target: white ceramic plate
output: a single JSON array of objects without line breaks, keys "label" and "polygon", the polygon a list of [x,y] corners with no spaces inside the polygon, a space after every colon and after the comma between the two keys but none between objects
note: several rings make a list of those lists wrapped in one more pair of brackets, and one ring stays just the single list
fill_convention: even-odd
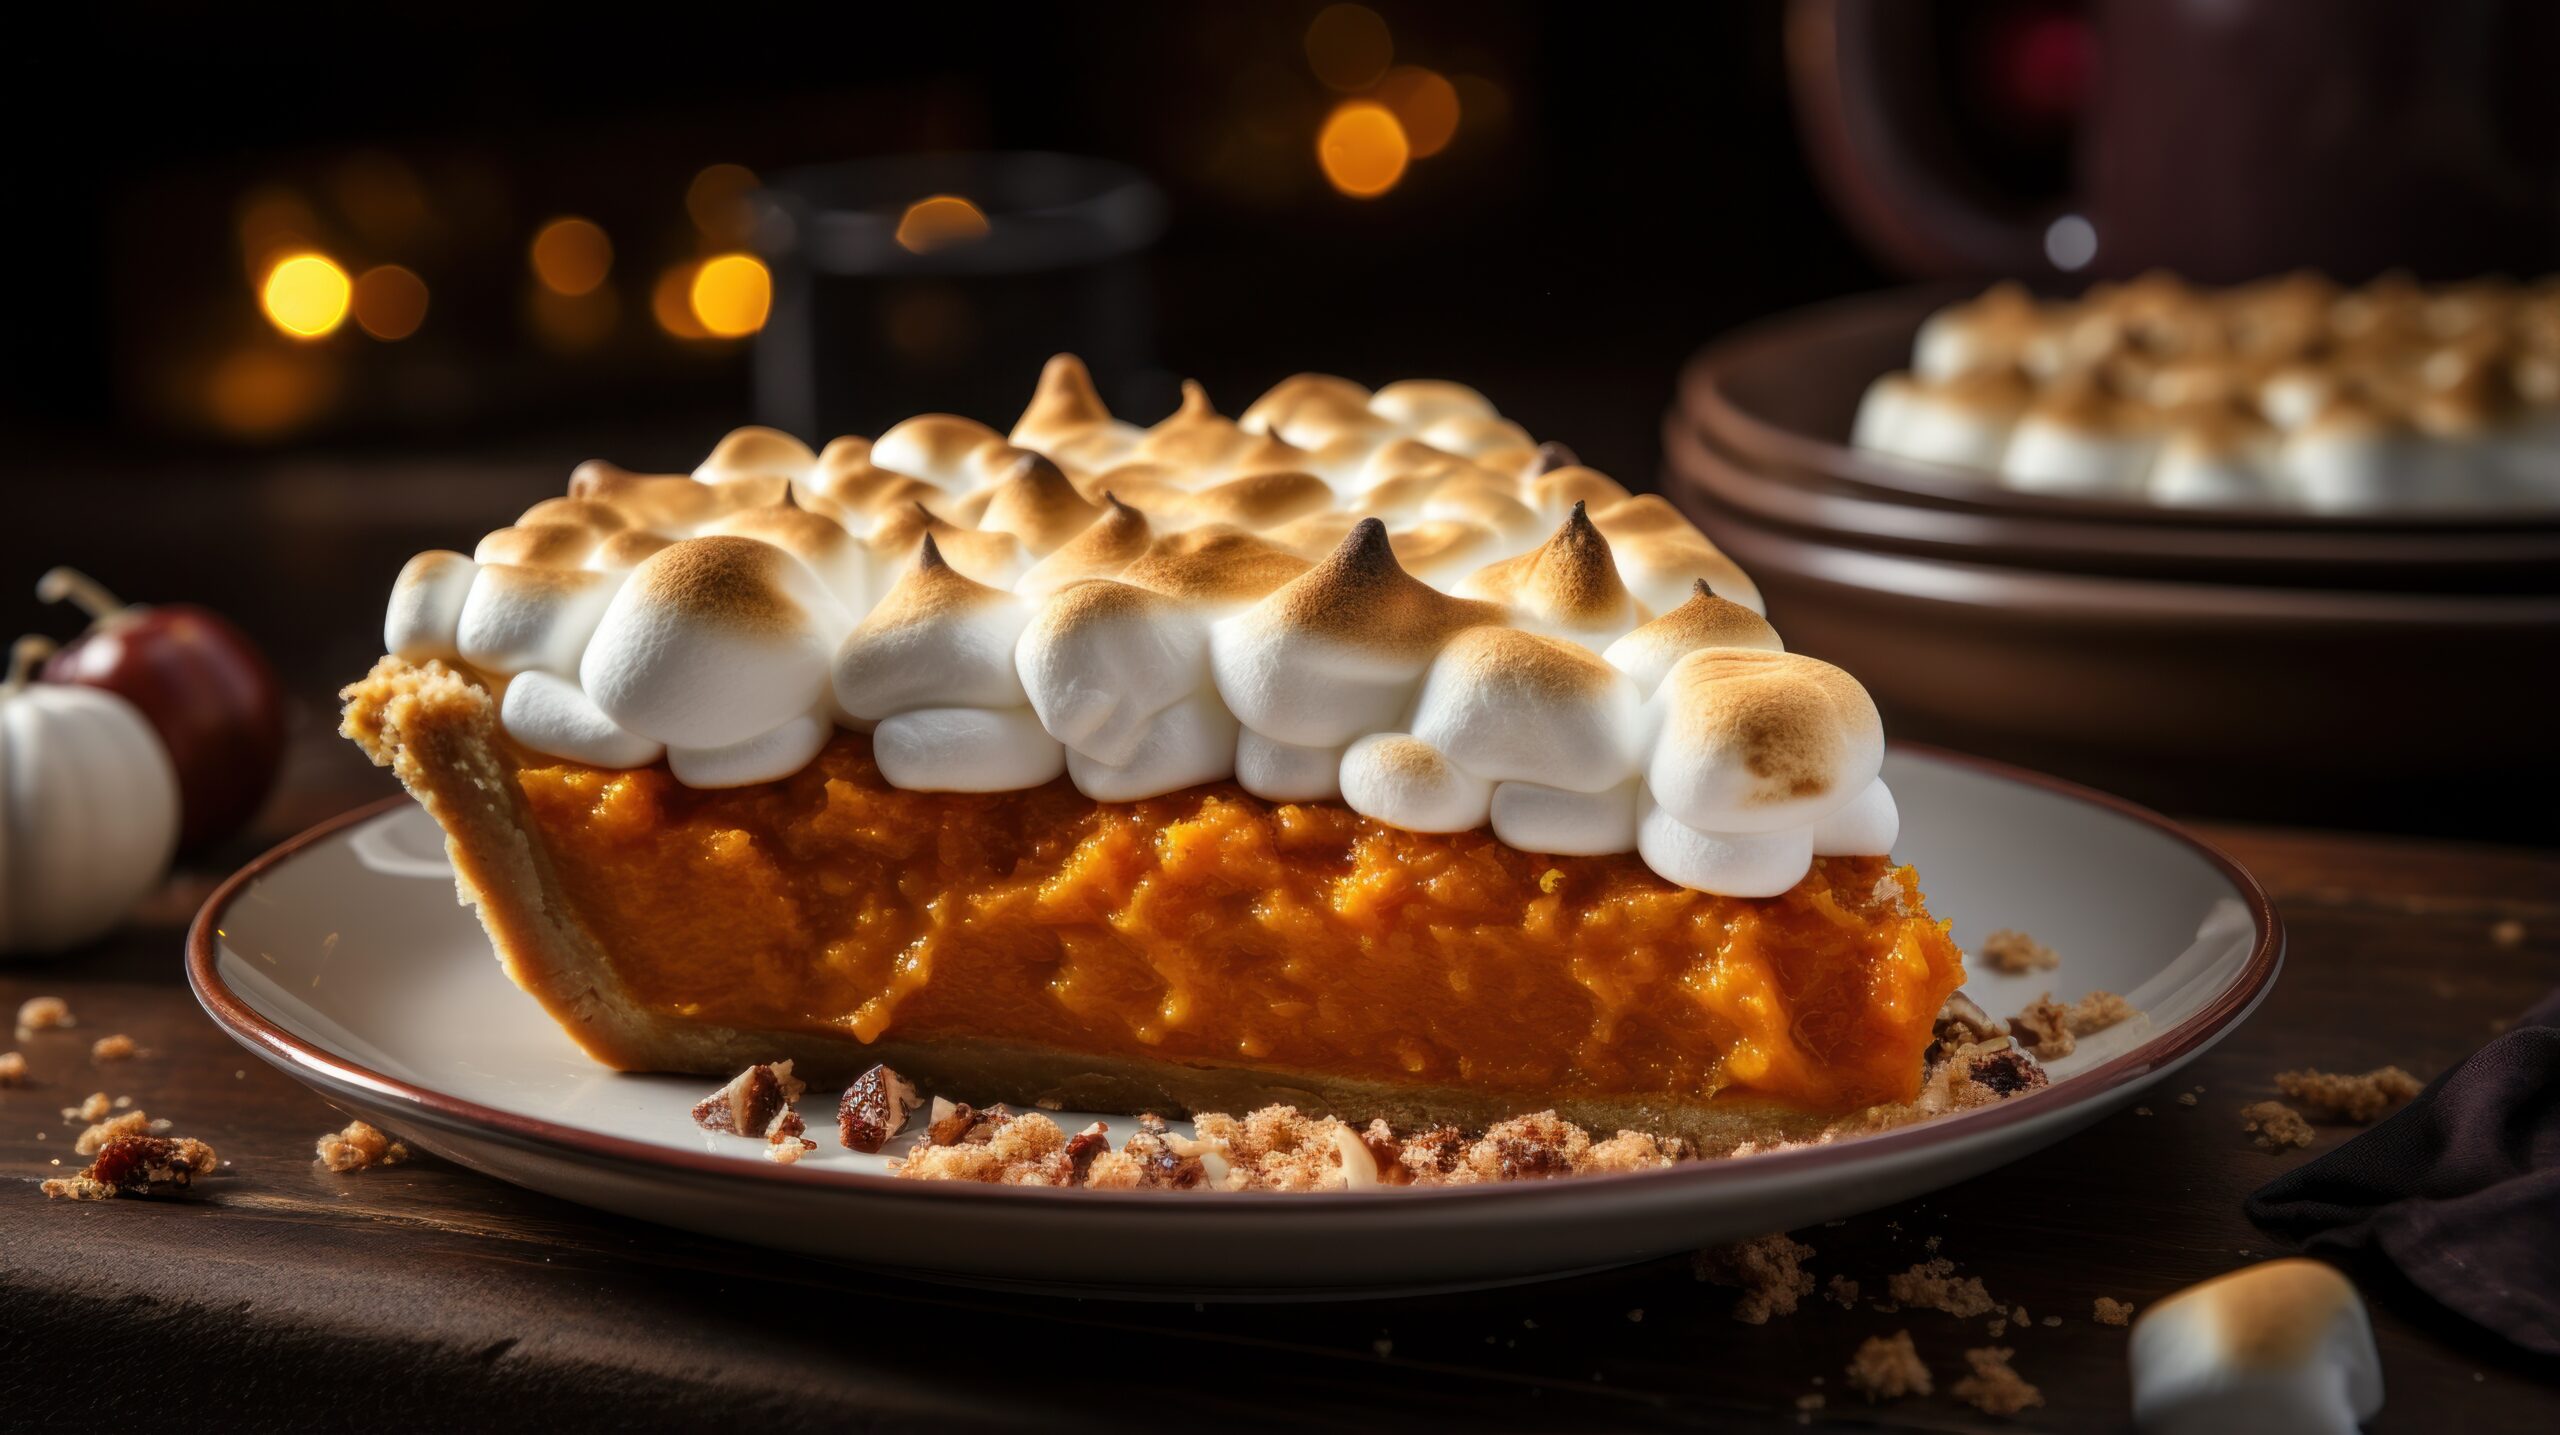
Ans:
[{"label": "white ceramic plate", "polygon": [[[2197,1056],[2252,1010],[2277,973],[2282,939],[2265,895],[2237,864],[2154,815],[2051,779],[1942,754],[1897,749],[1886,765],[1905,820],[1897,855],[1917,865],[1932,906],[1968,948],[1996,927],[2021,927],[2067,954],[2061,970],[2022,978],[1977,973],[1967,987],[1993,1013],[2014,1011],[2050,985],[2067,998],[2095,988],[2126,994],[2147,1016],[2083,1041],[2045,1089],[1970,1113],[1855,1140],[1636,1174],[1458,1188],[1305,1195],[1059,1190],[895,1181],[884,1162],[835,1145],[832,1092],[813,1092],[802,1107],[820,1149],[792,1168],[766,1162],[757,1143],[698,1130],[687,1111],[715,1082],[701,1077],[623,1076],[593,1065],[503,974],[475,917],[458,905],[437,829],[405,799],[350,814],[306,833],[240,872],[210,899],[190,935],[190,978],[205,1009],[243,1045],[337,1104],[469,1168],[588,1205],[689,1230],[940,1278],[1187,1298],[1305,1297],[1502,1283],[1623,1263],[1874,1209],[2023,1157],[2121,1108]],[[1128,1113],[1102,1113],[1117,1134],[1132,1128]]]}]

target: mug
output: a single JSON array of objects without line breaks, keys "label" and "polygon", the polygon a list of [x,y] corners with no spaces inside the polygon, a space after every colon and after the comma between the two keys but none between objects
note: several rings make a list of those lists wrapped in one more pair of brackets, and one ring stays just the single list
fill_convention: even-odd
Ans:
[{"label": "mug", "polygon": [[2352,283],[2393,267],[2447,280],[2500,272],[2527,276],[2560,263],[2560,4],[2519,0],[2094,0],[2083,13],[2093,77],[2080,98],[2066,194],[2027,197],[1990,192],[1954,137],[1935,40],[1952,11],[1911,0],[1793,0],[1787,16],[1787,54],[1798,114],[1819,178],[1854,229],[1890,262],[1919,275],[2128,275],[2162,267],[2202,282],[2230,282],[2307,266]]}]

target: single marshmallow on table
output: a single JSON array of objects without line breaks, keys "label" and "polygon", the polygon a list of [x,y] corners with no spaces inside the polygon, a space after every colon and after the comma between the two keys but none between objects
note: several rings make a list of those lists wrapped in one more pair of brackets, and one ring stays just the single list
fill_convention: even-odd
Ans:
[{"label": "single marshmallow on table", "polygon": [[2152,1305],[2133,1325],[2129,1347],[2135,1420],[2145,1430],[2171,1435],[2256,1435],[2260,1432],[2348,1435],[2379,1411],[2383,1402],[2382,1370],[2365,1308],[2347,1278],[2325,1263],[2295,1257],[2254,1265],[2182,1290]]}]

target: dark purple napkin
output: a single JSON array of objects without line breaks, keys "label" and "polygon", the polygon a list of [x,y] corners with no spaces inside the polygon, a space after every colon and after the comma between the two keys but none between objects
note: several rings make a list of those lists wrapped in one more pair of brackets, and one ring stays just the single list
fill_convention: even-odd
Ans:
[{"label": "dark purple napkin", "polygon": [[2259,1226],[2310,1245],[2368,1251],[2387,1261],[2435,1300],[2530,1351],[2560,1356],[2560,991],[2553,992],[2502,1035],[2438,1078],[2404,1109],[2327,1155],[2290,1170],[2251,1195],[2245,1209]]}]

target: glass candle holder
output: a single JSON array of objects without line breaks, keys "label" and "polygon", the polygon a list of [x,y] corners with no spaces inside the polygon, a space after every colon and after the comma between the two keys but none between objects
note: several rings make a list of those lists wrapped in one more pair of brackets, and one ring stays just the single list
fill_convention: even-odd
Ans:
[{"label": "glass candle holder", "polygon": [[998,421],[1019,410],[1043,361],[1057,352],[1084,356],[1114,408],[1148,397],[1135,391],[1154,370],[1154,296],[1141,257],[1165,226],[1167,207],[1163,191],[1136,170],[1115,162],[1050,152],[921,155],[873,159],[782,173],[762,195],[758,244],[774,276],[773,309],[753,348],[755,400],[760,420],[818,443],[840,433],[871,434],[909,414],[946,410]]}]

